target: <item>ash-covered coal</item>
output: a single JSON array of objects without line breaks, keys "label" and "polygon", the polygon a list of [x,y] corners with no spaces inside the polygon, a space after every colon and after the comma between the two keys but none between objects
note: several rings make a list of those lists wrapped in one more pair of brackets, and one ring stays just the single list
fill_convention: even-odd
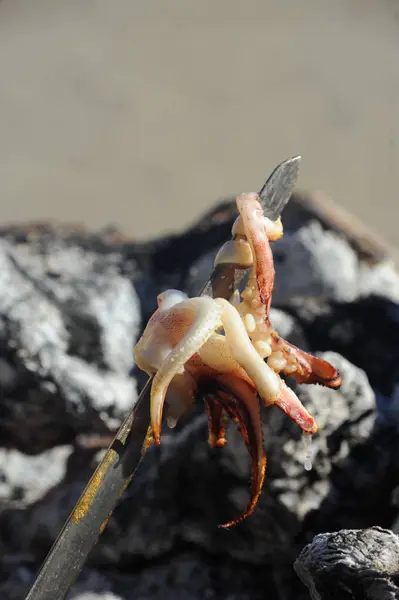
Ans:
[{"label": "ash-covered coal", "polygon": [[[216,526],[241,512],[249,497],[249,455],[234,424],[227,429],[228,444],[221,450],[208,448],[206,416],[201,404],[172,431],[164,426],[161,449],[151,449],[107,526],[69,598],[77,600],[240,598],[255,599],[308,598],[308,592],[293,570],[293,563],[316,534],[342,529],[391,528],[398,516],[399,436],[399,277],[385,249],[364,243],[304,204],[302,195],[293,196],[283,216],[285,237],[274,245],[276,264],[276,289],[271,320],[285,338],[315,353],[321,353],[340,370],[344,383],[338,392],[315,386],[296,386],[301,399],[316,417],[321,431],[313,440],[313,470],[304,470],[306,454],[300,429],[277,409],[269,408],[263,415],[268,464],[265,487],[254,515],[228,532]],[[41,563],[101,457],[101,450],[135,401],[144,378],[132,365],[132,349],[155,305],[157,293],[172,286],[196,295],[211,271],[214,254],[229,235],[236,214],[234,202],[225,202],[184,233],[140,244],[132,242],[112,229],[96,234],[77,228],[42,225],[6,228],[0,231],[0,599],[21,600],[25,595]]]}]

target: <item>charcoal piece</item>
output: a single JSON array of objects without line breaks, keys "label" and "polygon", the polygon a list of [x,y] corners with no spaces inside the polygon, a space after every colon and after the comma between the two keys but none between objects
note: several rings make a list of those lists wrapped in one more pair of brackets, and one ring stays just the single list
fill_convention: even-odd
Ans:
[{"label": "charcoal piece", "polygon": [[388,530],[376,526],[362,530],[342,530],[337,532],[320,534],[315,537],[311,544],[305,547],[295,562],[294,567],[298,575],[307,586],[313,600],[365,600],[396,600],[399,596],[399,537]]}]

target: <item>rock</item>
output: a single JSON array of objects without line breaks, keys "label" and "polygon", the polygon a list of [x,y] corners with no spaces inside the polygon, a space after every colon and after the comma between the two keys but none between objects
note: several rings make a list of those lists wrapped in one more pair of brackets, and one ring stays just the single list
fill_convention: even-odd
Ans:
[{"label": "rock", "polygon": [[[228,423],[226,447],[210,450],[207,444],[207,424],[202,400],[174,430],[163,427],[161,449],[151,448],[113,514],[70,595],[71,600],[189,599],[206,598],[254,600],[309,597],[291,566],[312,536],[333,530],[393,526],[398,517],[399,437],[397,399],[399,383],[399,306],[396,295],[397,277],[385,254],[374,258],[347,233],[343,236],[327,220],[293,210],[285,223],[286,236],[274,246],[277,258],[276,296],[270,319],[280,334],[299,346],[324,356],[340,369],[344,383],[338,392],[315,386],[295,386],[300,398],[318,420],[320,431],[313,441],[312,471],[304,469],[305,451],[300,429],[274,406],[262,411],[268,460],[267,477],[259,504],[251,518],[227,532],[216,527],[243,511],[249,496],[249,456],[235,423]],[[146,379],[132,368],[132,346],[155,306],[157,293],[172,286],[196,295],[209,274],[215,252],[227,238],[236,214],[234,203],[226,201],[185,232],[138,245],[112,229],[94,234],[75,227],[30,226],[0,230],[0,474],[0,599],[19,600],[25,596],[38,569],[98,463],[112,433],[135,400],[135,389]]]},{"label": "rock", "polygon": [[294,232],[286,231],[282,239],[273,244],[273,251],[275,259],[276,278],[273,295],[274,300],[277,305],[286,305],[295,297],[311,297],[322,298],[332,301],[339,301],[352,302],[358,295],[358,259],[354,251],[347,242],[334,233],[324,230],[318,222],[313,221]]},{"label": "rock", "polygon": [[[197,409],[172,432],[164,425],[160,450],[151,450],[102,537],[101,544],[93,551],[92,564],[106,563],[115,567],[122,561],[134,561],[138,555],[148,560],[161,557],[182,545],[194,545],[224,560],[227,556],[246,564],[274,566],[291,563],[310,532],[316,532],[320,522],[339,520],[343,522],[353,520],[353,512],[361,497],[364,508],[359,514],[358,522],[366,524],[378,514],[377,507],[382,501],[376,487],[368,502],[363,499],[371,480],[378,482],[386,477],[384,465],[389,447],[380,450],[376,460],[371,460],[366,473],[359,448],[367,449],[375,424],[375,398],[365,374],[340,356],[326,353],[322,355],[336,364],[342,373],[345,383],[338,392],[314,386],[301,386],[299,393],[304,403],[317,416],[321,433],[314,438],[313,471],[307,472],[304,468],[305,452],[300,429],[278,410],[272,407],[264,412],[265,441],[268,455],[268,472],[264,490],[254,516],[229,532],[217,529],[217,525],[241,513],[248,498],[249,472],[248,453],[234,425],[230,423],[227,433],[228,444],[222,449],[210,450],[207,444],[207,426],[203,406],[199,403]],[[29,516],[39,525],[41,519],[34,513]],[[349,494],[346,481],[349,476],[352,480]]]},{"label": "rock", "polygon": [[15,449],[0,449],[0,503],[7,503],[27,506],[42,499],[48,491],[60,483],[65,478],[67,461],[73,449],[69,446],[58,446],[34,456],[27,456]]},{"label": "rock", "polygon": [[399,426],[399,383],[397,383],[393,389],[391,396],[385,396],[381,394],[377,395],[377,401],[378,403],[380,420],[387,426],[398,428]]},{"label": "rock", "polygon": [[[300,397],[320,422],[320,433],[314,440],[313,471],[304,470],[304,446],[299,428],[277,409],[271,408],[265,411],[265,441],[269,460],[268,475],[258,508],[251,518],[229,532],[218,530],[217,525],[242,512],[248,497],[249,463],[247,450],[233,424],[228,427],[228,444],[222,449],[210,450],[207,444],[206,419],[202,405],[172,432],[164,426],[160,451],[154,449],[149,452],[134,481],[116,510],[91,558],[92,566],[106,563],[116,569],[121,562],[134,561],[140,556],[148,560],[159,558],[186,544],[194,545],[224,560],[230,558],[247,564],[275,566],[292,563],[311,528],[304,525],[308,519],[317,524],[323,520],[327,511],[329,521],[350,519],[352,512],[351,497],[355,507],[372,479],[384,478],[383,459],[384,453],[380,450],[378,462],[372,460],[366,482],[356,456],[352,457],[354,450],[367,443],[375,421],[374,395],[364,374],[338,355],[326,355],[342,372],[345,383],[339,393],[317,387],[300,386]],[[76,471],[77,465],[84,464],[84,454],[77,450],[69,459],[69,467],[65,478],[27,512],[19,509],[7,511],[2,527],[11,530],[9,543],[28,554],[45,554],[72,508],[85,484],[95,464]],[[364,524],[375,516],[376,505],[380,500],[376,489],[368,504],[363,501],[364,508],[359,518]],[[350,496],[341,484],[352,470],[359,473],[357,480],[353,479]],[[341,496],[347,507],[347,512],[341,508]],[[329,479],[334,470],[336,486]],[[343,430],[345,435],[336,435]]]},{"label": "rock", "polygon": [[[324,512],[329,505],[331,510],[339,512],[344,520],[345,509],[341,505],[340,497],[344,492],[339,483],[341,479],[346,479],[349,468],[354,470],[351,493],[355,497],[356,468],[351,458],[355,449],[367,443],[375,425],[376,415],[375,397],[365,374],[339,355],[331,352],[319,354],[337,367],[343,379],[342,387],[336,392],[319,386],[300,386],[298,392],[301,400],[315,417],[319,427],[319,433],[312,439],[312,470],[309,474],[303,468],[305,457],[300,438],[290,431],[284,443],[283,453],[279,452],[283,476],[271,483],[275,489],[281,491],[281,501],[292,513],[296,514],[299,522],[306,519],[310,514],[314,520],[316,511],[320,520],[324,520]],[[356,493],[361,494],[364,488],[360,478],[358,484],[361,489]],[[330,513],[329,519],[336,518]],[[330,476],[334,471],[334,479]],[[328,500],[332,498],[332,506]]]},{"label": "rock", "polygon": [[6,600],[20,600],[24,598],[28,592],[34,578],[34,571],[26,564],[24,556],[19,555],[10,556],[2,554],[2,568],[0,574],[0,596]]},{"label": "rock", "polygon": [[76,584],[73,585],[70,592],[67,597],[67,600],[124,600],[125,596],[113,594],[113,583],[111,579],[96,571],[88,569],[85,569],[79,578]]},{"label": "rock", "polygon": [[[196,553],[188,551],[151,566],[145,566],[133,573],[123,573],[107,570],[106,575],[94,569],[85,569],[71,589],[66,600],[146,600],[151,597],[157,600],[194,600],[198,598],[228,600],[234,600],[238,597],[243,600],[261,600],[264,596],[264,589],[268,588],[273,594],[275,587],[269,571],[264,571],[260,578],[261,587],[257,588],[253,579],[243,567],[236,563],[214,563],[204,560]],[[6,574],[2,583],[0,575],[0,597],[12,600],[20,600],[25,597],[33,577],[32,572],[25,566],[13,570]]]},{"label": "rock", "polygon": [[366,264],[362,264],[359,275],[359,297],[375,296],[379,296],[397,304],[399,303],[399,275],[392,261],[386,260],[378,264],[370,266]]},{"label": "rock", "polygon": [[[47,451],[40,455],[19,457],[20,464],[24,465],[31,470],[32,476],[26,476],[27,483],[24,489],[18,481],[17,474],[8,483],[9,492],[18,490],[18,483],[22,489],[19,493],[20,498],[16,498],[10,494],[7,499],[2,500],[2,509],[0,515],[0,543],[6,539],[6,554],[11,555],[20,554],[24,556],[33,557],[35,561],[43,560],[59,533],[63,524],[68,517],[99,461],[100,457],[96,450],[77,447],[57,447],[52,451]],[[41,481],[29,486],[29,480],[33,480],[34,468]],[[53,465],[48,462],[51,458],[55,458],[58,453],[58,463]],[[62,478],[60,472],[63,468]]]},{"label": "rock", "polygon": [[302,580],[308,587],[313,600],[331,600],[337,598],[344,600],[362,600],[366,598],[370,600],[393,600],[399,597],[399,537],[388,530],[377,527],[372,527],[364,530],[343,530],[338,532],[321,534],[316,536],[311,544],[303,550],[294,565],[296,571]]},{"label": "rock", "polygon": [[323,350],[331,350],[343,355],[351,362],[366,372],[373,389],[379,394],[390,397],[399,379],[399,314],[398,305],[384,298],[376,296],[371,296],[349,303],[317,303],[313,300],[295,304],[295,315],[307,338],[311,347]]},{"label": "rock", "polygon": [[[68,443],[76,432],[89,431],[94,427],[103,430],[113,426],[135,401],[136,385],[129,375],[132,362],[132,348],[137,337],[140,320],[140,310],[132,283],[115,273],[110,273],[106,262],[100,269],[98,256],[95,269],[92,253],[85,259],[83,251],[78,255],[71,254],[71,248],[58,248],[48,261],[33,252],[33,257],[26,253],[27,247],[13,247],[10,241],[0,240],[0,296],[0,342],[3,349],[0,368],[0,377],[3,383],[2,394],[2,419],[0,429],[3,441],[27,452],[38,452],[50,447],[55,443]],[[71,274],[71,264],[75,265],[75,274]]]},{"label": "rock", "polygon": [[197,296],[201,291],[208,279],[209,275],[212,271],[214,266],[214,262],[218,249],[217,247],[214,250],[199,258],[192,266],[189,270],[186,285],[187,294],[191,297]]},{"label": "rock", "polygon": [[291,338],[297,325],[295,320],[292,315],[290,315],[283,311],[272,307],[270,311],[270,319],[272,324],[274,328],[278,331],[279,335],[286,339]]},{"label": "rock", "polygon": [[96,593],[90,592],[86,592],[82,593],[78,593],[74,595],[70,596],[71,600],[123,600],[121,596],[117,596],[111,593],[103,592]]}]

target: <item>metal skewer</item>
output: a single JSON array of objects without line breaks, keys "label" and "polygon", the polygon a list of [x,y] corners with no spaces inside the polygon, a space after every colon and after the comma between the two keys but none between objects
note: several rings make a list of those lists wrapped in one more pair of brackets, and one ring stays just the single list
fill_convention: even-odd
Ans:
[{"label": "metal skewer", "polygon": [[[85,564],[88,556],[106,525],[110,515],[132,479],[142,457],[142,449],[145,442],[150,420],[150,410],[149,406],[151,379],[148,379],[133,409],[123,422],[109,448],[94,473],[59,535],[43,564],[25,600],[63,600]],[[265,215],[274,221],[280,216],[290,197],[298,176],[300,157],[298,156],[281,163],[272,173],[259,193]],[[236,269],[230,265],[219,265],[213,272],[200,295],[229,298],[233,287],[239,283],[246,272]]]}]

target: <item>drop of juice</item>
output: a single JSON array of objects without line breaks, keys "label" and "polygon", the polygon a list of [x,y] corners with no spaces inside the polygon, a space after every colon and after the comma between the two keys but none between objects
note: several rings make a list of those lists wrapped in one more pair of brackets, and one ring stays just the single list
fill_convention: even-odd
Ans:
[{"label": "drop of juice", "polygon": [[305,454],[304,467],[306,471],[308,471],[312,470],[312,434],[309,434],[304,432],[303,435],[304,444],[305,450]]}]

